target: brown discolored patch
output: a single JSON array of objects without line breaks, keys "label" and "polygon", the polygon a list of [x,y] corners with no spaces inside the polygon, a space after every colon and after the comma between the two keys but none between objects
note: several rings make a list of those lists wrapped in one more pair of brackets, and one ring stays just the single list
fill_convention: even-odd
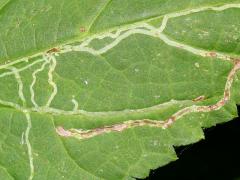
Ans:
[{"label": "brown discolored patch", "polygon": [[209,110],[210,111],[215,110],[219,108],[218,104],[213,104],[215,105],[210,105],[208,106]]},{"label": "brown discolored patch", "polygon": [[84,27],[80,27],[80,32],[86,32],[86,28]]},{"label": "brown discolored patch", "polygon": [[203,101],[205,98],[205,96],[200,96],[196,98],[191,101],[196,102]]},{"label": "brown discolored patch", "polygon": [[207,55],[205,56],[212,57],[217,57],[217,53],[215,52],[210,52],[205,54]]},{"label": "brown discolored patch", "polygon": [[227,100],[230,96],[230,92],[225,90],[224,93],[225,98],[227,98]]},{"label": "brown discolored patch", "polygon": [[172,116],[166,120],[162,127],[164,129],[168,128],[176,121],[176,117]]},{"label": "brown discolored patch", "polygon": [[55,47],[47,51],[48,54],[53,53],[59,52],[61,50]]},{"label": "brown discolored patch", "polygon": [[61,136],[64,137],[69,137],[73,134],[69,131],[64,129],[64,128],[60,126],[56,128],[56,132]]},{"label": "brown discolored patch", "polygon": [[144,121],[143,119],[144,124],[152,125],[156,125],[157,124],[157,120],[156,122],[147,120],[146,118]]}]

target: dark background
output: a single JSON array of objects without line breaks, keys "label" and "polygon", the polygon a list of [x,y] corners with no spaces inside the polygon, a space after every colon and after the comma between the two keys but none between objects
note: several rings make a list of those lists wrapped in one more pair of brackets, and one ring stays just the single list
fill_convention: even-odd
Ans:
[{"label": "dark background", "polygon": [[[149,176],[146,180],[198,180],[240,180],[240,126],[240,118],[237,118],[227,123],[218,125],[215,127],[205,130],[205,139],[195,144],[187,146],[181,147],[175,148],[179,158],[180,159],[156,170],[152,170]],[[238,106],[238,111],[240,115],[240,106]]]}]

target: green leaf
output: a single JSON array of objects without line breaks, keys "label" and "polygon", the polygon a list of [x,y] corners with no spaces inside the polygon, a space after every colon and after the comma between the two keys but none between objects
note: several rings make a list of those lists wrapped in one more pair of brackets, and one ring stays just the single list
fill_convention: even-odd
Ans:
[{"label": "green leaf", "polygon": [[163,166],[177,158],[173,147],[194,143],[204,138],[202,128],[207,128],[230,120],[237,116],[236,104],[240,103],[239,59],[240,53],[240,0],[197,0],[193,1],[141,0],[80,0],[76,1],[52,0],[45,1],[27,0],[16,1],[0,0],[0,151],[0,179],[130,179],[147,177],[151,169]]}]

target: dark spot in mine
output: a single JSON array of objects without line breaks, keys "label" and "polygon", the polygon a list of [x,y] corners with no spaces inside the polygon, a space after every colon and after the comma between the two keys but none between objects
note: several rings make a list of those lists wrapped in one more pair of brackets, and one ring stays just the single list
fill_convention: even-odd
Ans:
[{"label": "dark spot in mine", "polygon": [[80,27],[80,32],[86,32],[86,31],[85,27]]},{"label": "dark spot in mine", "polygon": [[57,48],[53,48],[49,50],[48,49],[47,53],[53,53],[61,51]]}]

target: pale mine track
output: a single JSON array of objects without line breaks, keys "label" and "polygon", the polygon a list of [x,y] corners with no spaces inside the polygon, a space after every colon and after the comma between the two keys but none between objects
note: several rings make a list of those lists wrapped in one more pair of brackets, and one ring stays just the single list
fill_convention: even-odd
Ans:
[{"label": "pale mine track", "polygon": [[[63,127],[59,127],[56,129],[57,133],[61,136],[68,137],[75,137],[79,139],[84,139],[89,138],[106,133],[115,132],[120,132],[129,128],[139,127],[144,126],[155,127],[159,127],[165,129],[171,126],[175,122],[182,117],[188,114],[195,112],[208,112],[218,110],[224,106],[230,99],[231,89],[233,82],[235,74],[239,71],[240,67],[240,60],[224,54],[220,52],[211,52],[195,48],[188,45],[173,41],[168,38],[163,32],[167,25],[168,20],[172,18],[183,16],[194,13],[209,10],[218,11],[222,11],[231,8],[240,8],[240,4],[231,4],[218,7],[205,7],[182,12],[165,15],[163,19],[162,24],[158,29],[153,27],[146,23],[141,26],[143,28],[149,29],[150,31],[142,29],[132,29],[125,33],[121,34],[121,31],[119,31],[114,34],[111,33],[97,37],[93,37],[88,39],[83,43],[76,47],[65,47],[65,52],[72,51],[87,51],[93,54],[98,55],[106,52],[115,46],[121,41],[127,37],[133,34],[143,34],[159,38],[169,45],[178,48],[183,49],[194,54],[204,57],[213,57],[225,60],[231,61],[235,64],[228,76],[224,91],[223,98],[219,100],[216,104],[207,106],[198,106],[194,105],[189,107],[184,108],[180,110],[164,121],[159,121],[147,119],[141,120],[131,120],[121,123],[88,130],[76,129],[65,130]],[[101,49],[97,51],[93,49],[85,47],[95,38],[102,39],[106,37],[110,37],[114,38],[119,37],[112,44],[108,45]]]},{"label": "pale mine track", "polygon": [[[223,98],[221,99],[215,104],[207,106],[201,106],[193,105],[180,110],[164,121],[156,121],[148,119],[140,120],[132,120],[121,123],[89,130],[80,130],[74,129],[66,130],[62,127],[57,127],[56,131],[60,136],[67,137],[75,137],[81,139],[89,138],[106,133],[115,132],[120,132],[126,129],[131,128],[144,126],[157,127],[165,129],[169,127],[180,118],[190,113],[197,112],[208,112],[218,110],[224,106],[230,99],[231,95],[231,89],[235,75],[240,70],[240,61],[239,59],[220,52],[212,52],[200,49],[181,43],[169,39],[163,32],[166,27],[169,20],[170,19],[208,10],[217,11],[223,11],[232,8],[240,8],[240,4],[226,4],[226,5],[215,7],[214,6],[208,7],[204,7],[168,14],[164,16],[161,26],[158,28],[153,27],[146,22],[138,23],[131,26],[121,28],[114,33],[105,33],[86,38],[78,45],[73,46],[71,45],[64,45],[59,47],[54,50],[47,52],[35,54],[30,57],[19,59],[13,62],[7,63],[3,65],[0,65],[0,69],[10,69],[10,72],[7,72],[0,74],[0,78],[11,75],[14,75],[19,87],[18,93],[23,105],[23,106],[11,102],[0,100],[0,104],[12,107],[21,111],[25,114],[28,126],[23,134],[26,138],[24,140],[27,146],[29,159],[30,171],[29,179],[31,180],[34,176],[34,169],[32,151],[31,145],[29,139],[29,135],[31,127],[31,121],[30,112],[39,112],[57,114],[75,114],[88,113],[78,109],[78,103],[75,99],[71,99],[74,105],[73,111],[66,111],[58,109],[54,109],[50,107],[52,101],[57,93],[57,85],[53,79],[53,73],[57,65],[57,62],[55,56],[72,51],[87,52],[93,55],[100,55],[110,50],[119,44],[123,40],[134,34],[141,34],[158,38],[170,46],[182,49],[188,52],[204,57],[213,57],[234,63],[234,66],[228,75],[224,91]],[[48,81],[53,90],[52,93],[44,107],[39,107],[35,100],[34,87],[38,73],[44,70],[45,66],[49,64]],[[43,65],[33,73],[33,80],[30,86],[31,100],[33,104],[34,108],[26,108],[26,100],[23,93],[23,84],[19,73],[25,70],[36,64],[43,62]],[[109,37],[115,40],[101,49],[96,50],[88,46],[93,39],[104,39],[105,37]],[[26,62],[37,57],[41,58],[28,65],[20,69],[13,68],[18,63]]]}]

